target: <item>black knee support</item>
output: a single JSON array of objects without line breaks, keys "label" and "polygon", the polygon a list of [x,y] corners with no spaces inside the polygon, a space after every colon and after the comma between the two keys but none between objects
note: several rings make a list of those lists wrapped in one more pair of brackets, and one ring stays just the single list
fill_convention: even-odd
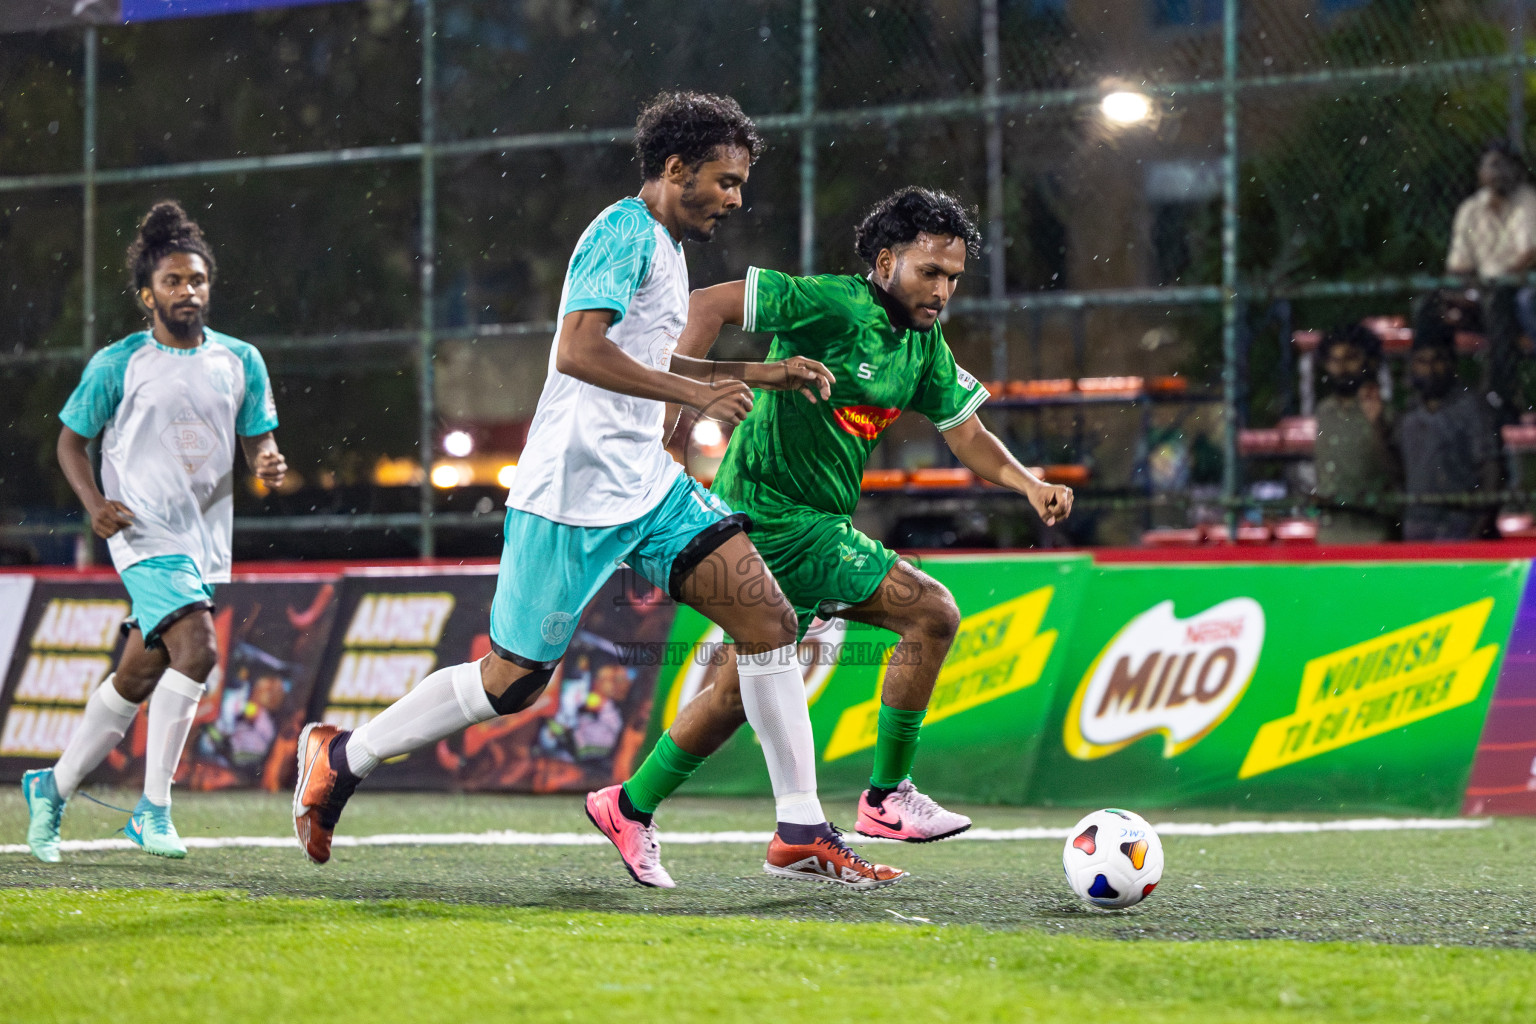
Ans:
[{"label": "black knee support", "polygon": [[534,669],[514,682],[499,696],[487,695],[492,706],[498,715],[509,715],[527,708],[549,682],[555,670],[555,666]]}]

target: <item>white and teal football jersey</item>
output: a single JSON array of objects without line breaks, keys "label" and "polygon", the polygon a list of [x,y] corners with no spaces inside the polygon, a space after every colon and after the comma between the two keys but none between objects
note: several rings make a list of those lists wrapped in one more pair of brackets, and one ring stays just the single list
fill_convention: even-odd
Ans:
[{"label": "white and teal football jersey", "polygon": [[[550,352],[546,380],[506,505],[558,522],[578,526],[612,526],[637,520],[661,502],[682,469],[664,450],[665,403],[618,394],[558,372],[555,361],[560,339],[558,328]],[[570,262],[559,308],[559,321],[572,311],[607,308],[615,316],[606,336],[637,361],[667,371],[686,320],[689,296],[688,274],[681,246],[651,214],[643,200],[633,196],[608,207],[583,232]]]},{"label": "white and teal football jersey", "polygon": [[115,567],[120,571],[144,559],[164,555],[186,555],[194,561],[206,583],[221,583],[229,580],[236,436],[258,436],[278,426],[270,379],[259,351],[244,342],[205,328],[203,344],[192,350],[161,346],[149,332],[138,332],[97,352],[88,362],[81,380],[59,416],[64,425],[87,438],[102,434],[102,481],[105,497],[121,502],[135,514],[135,522],[107,541]]}]

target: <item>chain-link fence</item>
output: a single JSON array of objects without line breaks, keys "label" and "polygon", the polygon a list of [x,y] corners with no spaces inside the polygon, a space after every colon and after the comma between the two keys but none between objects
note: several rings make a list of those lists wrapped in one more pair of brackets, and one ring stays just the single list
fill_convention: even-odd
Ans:
[{"label": "chain-link fence", "polygon": [[[177,196],[206,228],[221,262],[213,323],[261,345],[272,369],[294,486],[290,493],[238,495],[238,554],[456,554],[495,538],[497,487],[480,462],[463,464],[469,485],[434,486],[445,431],[465,429],[486,454],[514,458],[539,389],[565,264],[576,237],[596,211],[638,184],[627,141],[639,104],[664,87],[733,93],[759,121],[772,143],[747,185],[747,207],[712,244],[689,249],[696,284],[738,277],[753,263],[809,272],[856,270],[851,228],[862,211],[895,186],[941,186],[978,205],[989,245],[952,306],[945,331],[963,364],[995,382],[1113,376],[1179,379],[1179,389],[1067,401],[999,400],[986,417],[1027,462],[1088,467],[1078,540],[1123,541],[1161,517],[1184,518],[1190,492],[1225,510],[1276,492],[1246,486],[1276,473],[1239,459],[1237,431],[1299,411],[1293,331],[1368,315],[1406,315],[1412,295],[1440,284],[1455,208],[1474,188],[1478,152],[1493,137],[1524,147],[1532,61],[1524,0],[1094,0],[743,0],[735,4],[597,0],[361,0],[212,18],[0,36],[0,475],[0,537],[23,557],[69,558],[82,531],[52,457],[58,410],[90,352],[140,325],[119,264],[135,221],[154,199]],[[995,540],[1033,537],[1019,509],[995,513],[981,492],[944,495],[936,513],[981,509]],[[876,463],[916,468],[946,458],[932,437],[910,427],[891,434]]]}]

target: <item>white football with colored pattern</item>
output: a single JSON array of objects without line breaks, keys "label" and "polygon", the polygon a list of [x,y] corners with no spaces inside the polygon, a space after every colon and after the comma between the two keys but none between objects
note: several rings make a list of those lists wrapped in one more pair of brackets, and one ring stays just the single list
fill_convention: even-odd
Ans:
[{"label": "white football with colored pattern", "polygon": [[1105,909],[1125,909],[1142,901],[1160,881],[1164,865],[1164,856],[1159,836],[1145,820],[1132,812],[1111,808],[1092,812],[1075,825],[1064,844],[1063,867],[1069,884],[1077,896],[1094,907]]}]

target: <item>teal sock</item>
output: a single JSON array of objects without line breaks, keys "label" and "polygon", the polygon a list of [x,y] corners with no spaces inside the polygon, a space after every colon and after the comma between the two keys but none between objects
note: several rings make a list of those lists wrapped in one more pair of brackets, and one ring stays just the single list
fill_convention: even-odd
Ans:
[{"label": "teal sock", "polygon": [[872,786],[883,789],[894,789],[910,775],[918,744],[920,730],[927,709],[913,711],[893,708],[882,703],[878,713],[877,737],[871,779]]},{"label": "teal sock", "polygon": [[635,808],[645,814],[653,813],[659,804],[681,786],[706,759],[681,750],[668,733],[664,733],[650,754],[630,779],[623,784],[623,791]]}]

